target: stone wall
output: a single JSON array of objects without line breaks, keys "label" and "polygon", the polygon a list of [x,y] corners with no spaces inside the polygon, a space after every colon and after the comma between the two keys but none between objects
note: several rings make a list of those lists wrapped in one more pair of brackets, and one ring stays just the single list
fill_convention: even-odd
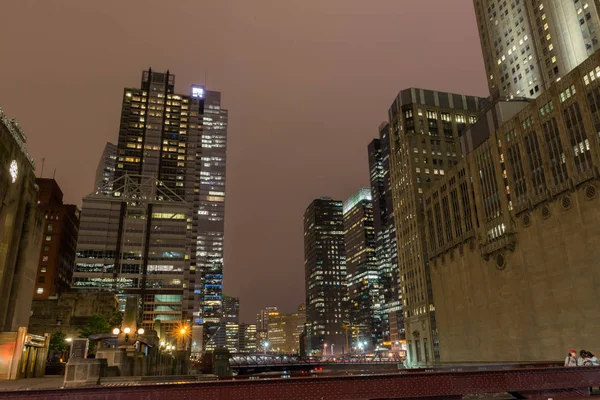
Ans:
[{"label": "stone wall", "polygon": [[474,241],[464,244],[462,256],[457,248],[453,250],[454,254],[446,254],[443,264],[439,258],[432,266],[432,280],[437,312],[442,361],[521,361],[562,360],[570,349],[586,349],[596,353],[600,352],[598,337],[600,330],[600,200],[597,194],[590,199],[591,186],[584,186],[555,200],[520,214],[514,222],[518,231],[515,250],[503,252],[503,261],[493,256],[486,261]]}]

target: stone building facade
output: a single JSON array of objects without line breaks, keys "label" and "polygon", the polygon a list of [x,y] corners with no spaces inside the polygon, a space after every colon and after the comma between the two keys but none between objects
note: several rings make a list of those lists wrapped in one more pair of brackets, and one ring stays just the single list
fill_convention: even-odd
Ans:
[{"label": "stone building facade", "polygon": [[413,365],[425,365],[439,360],[440,352],[437,336],[435,299],[431,289],[430,266],[428,262],[423,209],[423,193],[435,182],[445,176],[446,171],[459,162],[461,155],[458,139],[468,124],[475,121],[481,98],[414,88],[401,90],[389,109],[390,133],[390,177],[397,242],[399,277],[398,283],[402,294],[402,302],[409,363]]},{"label": "stone building facade", "polygon": [[2,297],[0,304],[0,331],[16,332],[19,327],[27,326],[29,319],[29,312],[32,300],[42,236],[42,216],[36,205],[38,189],[35,182],[34,164],[25,147],[26,138],[18,123],[4,114],[0,108],[0,293]]},{"label": "stone building facade", "polygon": [[600,62],[600,52],[596,53],[496,129],[489,129],[487,138],[473,141],[464,159],[425,193],[425,208],[433,293],[436,300],[437,322],[442,361],[530,361],[563,359],[568,349],[597,349],[597,333],[600,329],[600,306],[598,300],[600,248],[596,245],[600,239]]}]

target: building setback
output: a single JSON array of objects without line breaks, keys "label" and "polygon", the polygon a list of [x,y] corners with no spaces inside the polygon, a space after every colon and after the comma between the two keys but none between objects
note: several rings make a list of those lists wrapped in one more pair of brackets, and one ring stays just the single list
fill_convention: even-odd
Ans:
[{"label": "building setback", "polygon": [[306,297],[306,335],[308,344],[307,353],[322,353],[327,347],[337,353],[343,353],[346,349],[343,325],[347,320],[347,305],[346,266],[344,244],[343,202],[326,197],[322,197],[313,201],[308,207],[304,214],[305,289]]},{"label": "building setback", "polygon": [[529,1],[509,0],[474,0],[475,10],[489,89],[492,94],[498,92],[503,97],[536,97],[553,83],[570,72],[589,56],[599,49],[598,34],[600,27],[598,8],[600,2],[579,0],[533,0]]},{"label": "building setback", "polygon": [[39,187],[38,198],[38,207],[44,216],[43,241],[38,266],[34,296],[34,300],[44,300],[69,291],[72,279],[79,226],[79,220],[80,210],[74,205],[63,205],[63,194],[55,179],[36,178],[36,183]]},{"label": "building setback", "polygon": [[350,346],[356,348],[358,339],[363,343],[367,343],[368,348],[374,348],[382,339],[382,331],[381,310],[379,265],[376,254],[376,237],[374,228],[373,207],[370,188],[361,188],[344,202],[343,208],[344,214],[345,244],[348,294],[349,298],[349,319],[353,329],[357,334]]},{"label": "building setback", "polygon": [[379,266],[382,331],[383,341],[397,342],[405,339],[401,295],[399,288],[399,274],[397,248],[390,175],[390,156],[389,123],[385,122],[379,125],[379,138],[373,140],[368,147],[368,153],[374,224],[376,239],[376,253]]},{"label": "building setback", "polygon": [[[599,265],[600,215],[598,168],[600,164],[600,53],[596,53],[529,104],[525,104],[498,128],[481,119],[468,133],[472,143],[464,159],[426,192],[425,202],[432,284],[435,298],[444,298],[444,303],[436,303],[442,361],[539,361],[564,357],[564,348],[595,348],[600,324],[597,283],[600,279]],[[487,114],[498,108],[497,103]]]},{"label": "building setback", "polygon": [[115,177],[117,155],[118,151],[117,147],[114,143],[107,142],[104,149],[96,170],[94,186],[93,190],[96,191],[98,190],[104,193],[110,193],[112,190],[112,183]]},{"label": "building setback", "polygon": [[461,152],[457,141],[467,124],[475,122],[480,98],[469,96],[412,88],[401,91],[389,109],[390,131],[390,172],[397,241],[399,271],[409,362],[413,365],[427,364],[439,360],[440,356],[435,316],[436,310],[430,282],[430,269],[428,261],[423,208],[423,193],[431,184],[444,176],[446,171],[461,160]]},{"label": "building setback", "polygon": [[0,305],[0,332],[15,332],[21,327],[27,327],[29,319],[42,236],[42,225],[43,217],[36,205],[38,191],[35,181],[34,163],[25,146],[26,137],[16,120],[8,118],[0,108],[0,291],[2,298]]}]

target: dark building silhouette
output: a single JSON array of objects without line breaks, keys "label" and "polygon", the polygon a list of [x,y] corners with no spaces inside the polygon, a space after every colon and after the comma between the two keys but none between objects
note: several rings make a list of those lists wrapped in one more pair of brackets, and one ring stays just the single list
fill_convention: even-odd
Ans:
[{"label": "dark building silhouette", "polygon": [[55,179],[37,178],[35,183],[39,186],[38,199],[38,207],[44,216],[43,237],[41,248],[34,292],[34,300],[44,300],[68,291],[70,287],[73,273],[79,226],[79,209],[74,205],[63,204],[63,194]]}]

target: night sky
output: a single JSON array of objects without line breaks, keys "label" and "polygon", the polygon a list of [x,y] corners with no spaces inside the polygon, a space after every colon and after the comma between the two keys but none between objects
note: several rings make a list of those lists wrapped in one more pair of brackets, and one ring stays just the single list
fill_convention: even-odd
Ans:
[{"label": "night sky", "polygon": [[81,197],[92,191],[95,169],[106,141],[117,141],[123,87],[139,87],[142,69],[169,70],[176,75],[176,92],[188,93],[190,84],[206,84],[209,89],[223,92],[223,107],[229,109],[229,125],[225,263],[225,293],[241,297],[242,321],[254,323],[257,310],[270,304],[290,312],[304,301],[303,239],[302,214],[312,199],[326,195],[343,200],[361,186],[368,186],[367,147],[398,91],[410,86],[484,96],[487,92],[472,0],[178,0],[174,1],[140,0],[0,0],[0,105],[9,116],[17,118],[28,136],[28,149],[37,161],[37,174],[41,172],[41,157],[46,157],[44,177],[51,177],[54,171],[67,201],[81,206]]}]

